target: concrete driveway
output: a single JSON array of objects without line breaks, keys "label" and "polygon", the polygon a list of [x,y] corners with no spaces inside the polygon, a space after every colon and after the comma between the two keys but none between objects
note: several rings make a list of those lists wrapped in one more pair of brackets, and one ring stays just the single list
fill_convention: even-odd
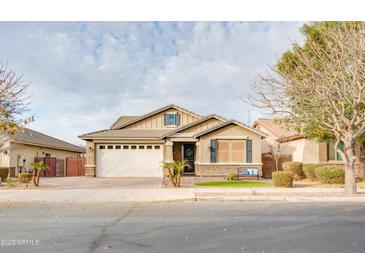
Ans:
[{"label": "concrete driveway", "polygon": [[162,187],[162,178],[131,177],[125,178],[100,178],[78,177],[55,177],[51,178],[40,178],[40,186],[49,186],[50,188],[69,189],[157,189]]}]

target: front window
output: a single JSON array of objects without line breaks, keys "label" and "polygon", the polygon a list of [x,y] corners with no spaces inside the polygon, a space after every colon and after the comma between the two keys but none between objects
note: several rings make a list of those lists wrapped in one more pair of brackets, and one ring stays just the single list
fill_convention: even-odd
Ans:
[{"label": "front window", "polygon": [[[327,152],[328,150],[327,157],[328,161],[342,161],[342,159],[339,153],[336,153],[334,148],[335,142],[336,141],[329,141],[331,142],[327,143]],[[339,144],[339,148],[343,153],[344,149],[344,145],[342,141]]]},{"label": "front window", "polygon": [[225,163],[226,162],[233,163],[237,162],[241,163],[244,162],[244,140],[217,140],[217,162]]}]

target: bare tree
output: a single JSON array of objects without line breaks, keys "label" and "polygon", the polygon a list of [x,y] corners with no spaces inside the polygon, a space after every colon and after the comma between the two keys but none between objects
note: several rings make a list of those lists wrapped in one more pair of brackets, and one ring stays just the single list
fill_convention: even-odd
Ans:
[{"label": "bare tree", "polygon": [[[355,142],[365,134],[365,35],[363,23],[347,24],[342,24],[330,29],[326,28],[320,29],[321,45],[314,39],[307,40],[305,50],[298,48],[295,56],[291,60],[295,66],[295,70],[290,73],[282,73],[277,67],[271,67],[265,75],[260,75],[253,88],[255,93],[249,96],[248,101],[256,107],[268,109],[272,115],[279,118],[290,127],[303,133],[315,131],[317,135],[330,136],[335,140],[335,150],[342,157],[345,167],[345,193],[356,194],[355,170],[354,166],[355,160],[353,149]],[[344,143],[344,151],[339,149],[340,142]]]},{"label": "bare tree", "polygon": [[276,144],[270,146],[270,150],[269,154],[268,154],[270,158],[272,158],[275,162],[275,171],[279,171],[279,159],[281,155],[280,143],[276,143]]},{"label": "bare tree", "polygon": [[29,97],[26,93],[26,89],[29,84],[25,84],[22,78],[22,75],[17,74],[15,70],[9,69],[7,65],[4,62],[0,61],[0,134],[0,145],[3,145],[5,141],[9,140],[9,135],[13,135],[18,131],[24,126],[33,120],[33,116],[24,117],[25,113],[27,113],[28,109],[29,102],[28,101]]}]

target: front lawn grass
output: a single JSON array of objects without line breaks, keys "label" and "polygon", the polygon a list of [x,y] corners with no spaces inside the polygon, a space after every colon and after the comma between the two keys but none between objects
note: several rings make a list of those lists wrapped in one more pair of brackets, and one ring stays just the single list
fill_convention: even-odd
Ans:
[{"label": "front lawn grass", "polygon": [[274,185],[270,182],[258,181],[253,181],[233,180],[227,180],[225,181],[209,181],[196,183],[195,185],[199,186],[208,187],[237,187],[246,188],[265,187],[269,187]]}]

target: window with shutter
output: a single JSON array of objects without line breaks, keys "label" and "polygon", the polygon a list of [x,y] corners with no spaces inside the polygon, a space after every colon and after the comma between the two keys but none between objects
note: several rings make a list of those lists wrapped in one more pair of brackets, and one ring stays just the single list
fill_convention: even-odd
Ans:
[{"label": "window with shutter", "polygon": [[176,113],[168,113],[163,115],[164,122],[164,126],[176,126],[180,125],[180,115]]},{"label": "window with shutter", "polygon": [[169,122],[168,115],[169,114],[163,114],[164,122],[164,126],[167,126]]},{"label": "window with shutter", "polygon": [[216,161],[216,157],[217,145],[217,141],[215,139],[211,139],[210,153],[211,163],[215,163]]},{"label": "window with shutter", "polygon": [[246,162],[248,163],[252,163],[252,141],[251,139],[247,139],[246,142]]}]

